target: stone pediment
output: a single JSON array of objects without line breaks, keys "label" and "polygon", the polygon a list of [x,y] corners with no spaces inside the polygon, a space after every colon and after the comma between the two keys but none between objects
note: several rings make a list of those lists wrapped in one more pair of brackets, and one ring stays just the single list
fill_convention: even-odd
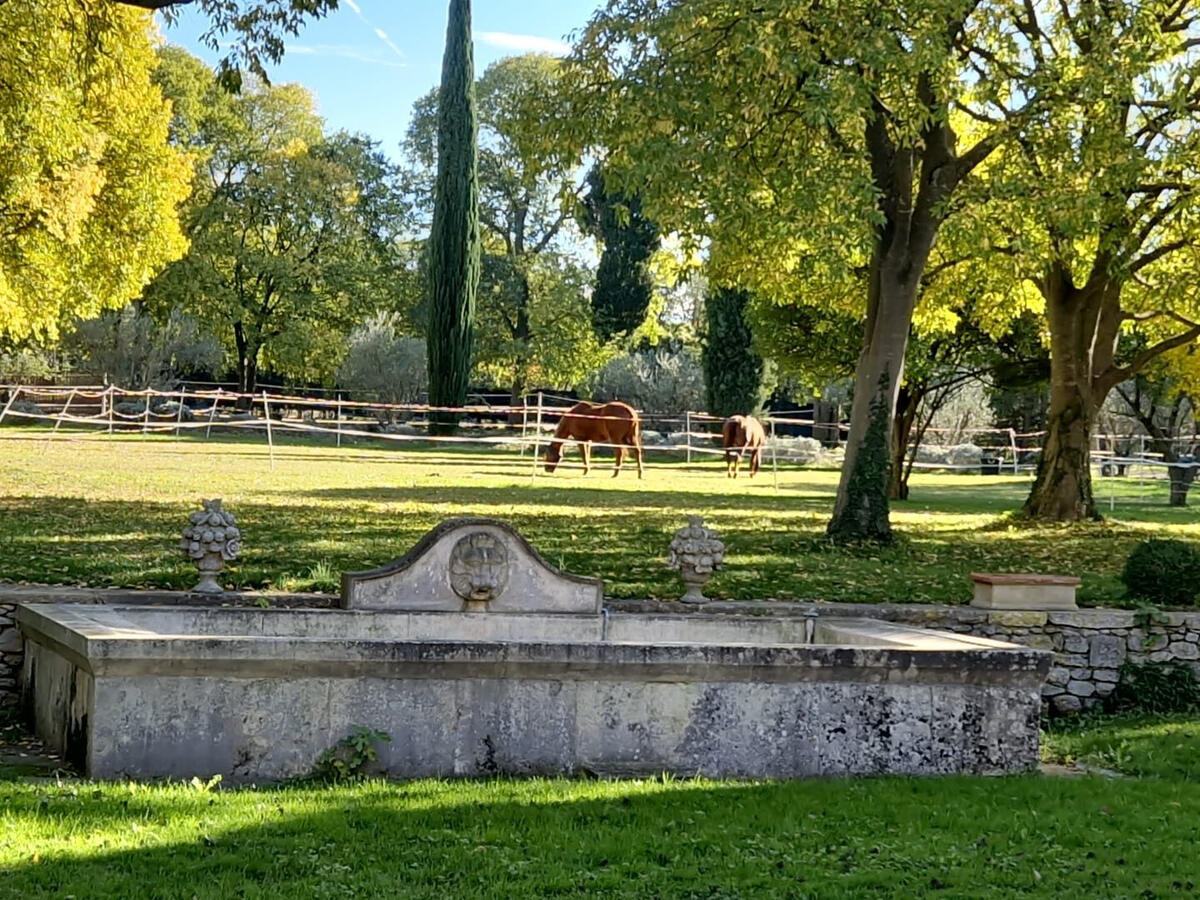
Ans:
[{"label": "stone pediment", "polygon": [[407,554],[377,569],[343,573],[340,606],[345,609],[410,611],[493,611],[509,613],[555,613],[600,614],[604,583],[599,579],[563,573],[548,563],[513,527],[502,521],[483,518],[460,518],[446,521],[426,534]]}]

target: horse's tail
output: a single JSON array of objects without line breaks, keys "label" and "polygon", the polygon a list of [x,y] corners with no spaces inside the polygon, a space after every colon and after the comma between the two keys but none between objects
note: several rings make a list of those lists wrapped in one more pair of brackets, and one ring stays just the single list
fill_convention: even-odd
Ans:
[{"label": "horse's tail", "polygon": [[722,426],[722,444],[725,449],[733,448],[736,444],[737,430],[737,421],[731,417],[727,419]]}]

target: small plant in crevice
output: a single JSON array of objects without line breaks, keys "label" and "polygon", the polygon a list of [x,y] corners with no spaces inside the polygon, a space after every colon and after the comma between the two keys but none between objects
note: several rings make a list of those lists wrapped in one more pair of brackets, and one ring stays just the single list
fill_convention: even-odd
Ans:
[{"label": "small plant in crevice", "polygon": [[310,775],[312,780],[333,782],[359,779],[366,775],[368,766],[378,759],[376,745],[392,741],[390,735],[385,732],[356,725],[353,731],[319,756]]},{"label": "small plant in crevice", "polygon": [[1133,622],[1135,627],[1142,631],[1144,635],[1149,636],[1154,625],[1164,625],[1170,622],[1169,616],[1153,604],[1144,603],[1139,605],[1133,614]]},{"label": "small plant in crevice", "polygon": [[1118,684],[1106,703],[1106,710],[1110,712],[1127,711],[1154,713],[1176,713],[1200,710],[1200,683],[1194,670],[1186,665],[1168,662],[1157,662],[1137,663],[1127,662],[1120,668]]}]

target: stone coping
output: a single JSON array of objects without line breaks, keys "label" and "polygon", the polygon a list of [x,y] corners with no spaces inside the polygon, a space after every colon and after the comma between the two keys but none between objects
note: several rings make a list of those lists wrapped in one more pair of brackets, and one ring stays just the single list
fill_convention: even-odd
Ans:
[{"label": "stone coping", "polygon": [[[870,617],[891,621],[932,626],[943,620],[965,625],[989,623],[996,617],[1004,618],[1024,611],[991,610],[965,605],[898,603],[847,603],[823,601],[749,600],[720,600],[697,606],[670,600],[605,599],[604,608],[612,612],[686,613],[696,615],[796,615]],[[219,595],[157,589],[97,588],[55,585],[0,584],[0,604],[18,604],[34,602],[87,603],[119,605],[178,605],[200,607],[238,607],[330,609],[338,606],[336,594],[243,591],[227,591]],[[1117,608],[1082,608],[1074,610],[1027,611],[1053,625],[1088,628],[1128,628],[1138,625],[1137,610]],[[1175,626],[1184,625],[1200,630],[1200,611],[1161,611],[1153,625]]]},{"label": "stone coping", "polygon": [[[715,642],[659,643],[563,640],[405,640],[392,637],[349,639],[335,635],[310,637],[239,634],[167,634],[138,626],[139,607],[82,607],[70,604],[27,604],[18,608],[17,620],[28,641],[43,645],[93,676],[311,677],[476,678],[583,680],[805,682],[1002,684],[1038,688],[1050,669],[1051,653],[1011,644],[919,630],[861,619],[846,625],[846,634],[839,634],[836,619],[829,622],[832,640],[849,639],[849,644],[766,644]],[[245,618],[243,610],[208,610],[205,618]],[[876,623],[885,636],[877,641],[871,632]],[[324,616],[341,617],[346,613],[328,611]]]},{"label": "stone coping", "polygon": [[1083,581],[1077,577],[1046,574],[998,573],[973,573],[969,575],[972,582],[995,585],[1029,585],[1033,586],[1046,585],[1079,586]]}]

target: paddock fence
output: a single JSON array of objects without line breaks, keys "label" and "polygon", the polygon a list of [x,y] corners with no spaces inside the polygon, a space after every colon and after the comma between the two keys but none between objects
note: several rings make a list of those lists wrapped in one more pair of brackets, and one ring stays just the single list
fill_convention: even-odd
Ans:
[{"label": "paddock fence", "polygon": [[[41,425],[41,430],[20,435],[21,439],[50,441],[82,432],[97,437],[134,432],[207,438],[241,432],[262,433],[269,449],[272,465],[278,435],[301,434],[327,439],[339,448],[369,440],[415,449],[476,447],[492,450],[508,465],[528,467],[530,477],[538,477],[542,453],[554,439],[554,429],[577,400],[544,392],[520,404],[470,403],[460,407],[439,407],[421,403],[397,403],[261,391],[252,394],[184,386],[174,390],[130,390],[111,385],[54,385],[0,384],[0,425]],[[1032,475],[1045,433],[989,428],[937,429],[926,429],[912,465],[915,470],[1004,475]],[[712,469],[711,463],[722,459],[721,418],[693,410],[675,414],[641,414],[644,450],[654,458],[644,466]],[[1151,450],[1145,434],[1097,435],[1093,437],[1092,460],[1099,477],[1138,482],[1138,495],[1145,497],[1176,468],[1194,477],[1200,463],[1188,455],[1198,444],[1195,438],[1183,438],[1174,462]],[[779,466],[840,467],[845,424],[836,425],[838,441],[819,441],[807,435],[829,432],[829,422],[789,415],[764,415],[761,419],[768,434],[762,461],[778,481]],[[431,413],[456,414],[461,426],[456,435],[430,433]],[[577,455],[560,461],[562,468],[583,468]],[[595,441],[592,448],[616,450],[619,446]],[[605,459],[593,459],[593,466],[605,467]]]}]

